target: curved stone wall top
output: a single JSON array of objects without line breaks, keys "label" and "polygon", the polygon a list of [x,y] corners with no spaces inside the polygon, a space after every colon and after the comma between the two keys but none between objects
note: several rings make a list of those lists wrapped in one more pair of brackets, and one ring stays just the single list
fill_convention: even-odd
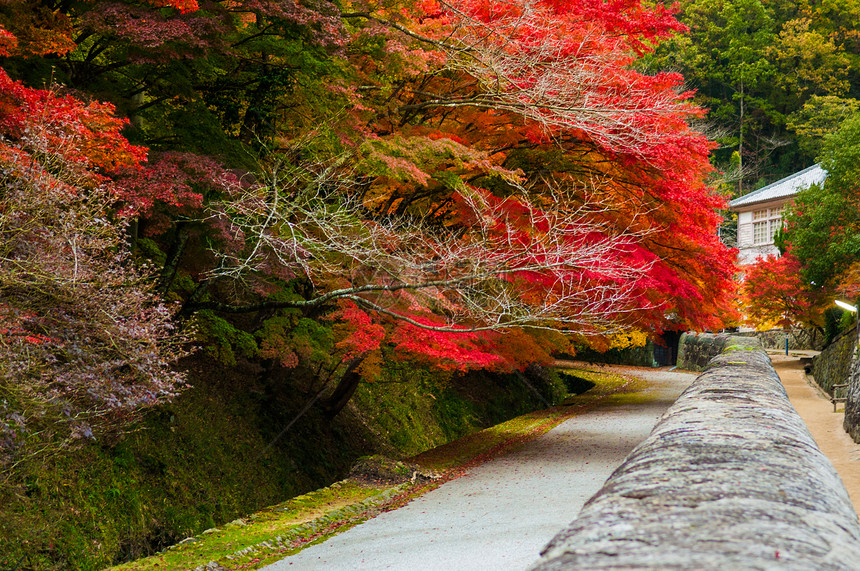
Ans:
[{"label": "curved stone wall top", "polygon": [[553,569],[860,569],[860,524],[843,485],[829,460],[822,454],[791,404],[765,352],[733,349],[715,358],[708,367],[667,412],[650,435],[631,454],[580,512],[579,517],[548,544],[534,569],[545,571]]}]

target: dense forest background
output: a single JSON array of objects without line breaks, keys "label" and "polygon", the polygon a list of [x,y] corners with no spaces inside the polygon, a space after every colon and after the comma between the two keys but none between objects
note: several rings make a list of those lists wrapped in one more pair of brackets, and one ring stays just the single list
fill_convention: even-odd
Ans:
[{"label": "dense forest background", "polygon": [[818,161],[825,135],[832,133],[858,110],[860,33],[857,25],[858,5],[853,2],[776,2],[704,0],[681,2],[678,19],[690,29],[660,46],[648,61],[657,69],[675,69],[682,73],[688,86],[696,91],[696,100],[708,109],[710,132],[720,146],[713,151],[713,159],[737,194],[742,194],[800,170]]},{"label": "dense forest background", "polygon": [[[38,568],[94,568],[152,551],[206,527],[338,478],[356,456],[378,450],[404,456],[551,401],[564,392],[549,368],[556,356],[642,345],[666,331],[717,330],[737,324],[733,252],[717,236],[726,201],[826,158],[834,173],[829,213],[854,213],[851,150],[856,136],[845,127],[860,108],[860,4],[698,0],[672,5],[634,0],[399,2],[301,0],[9,0],[0,4],[0,418],[1,562],[27,554]],[[839,222],[840,243],[806,229],[799,215],[785,232],[804,267],[779,270],[794,275],[812,270],[802,253],[829,241],[841,247],[830,258],[857,256],[853,217]]]}]

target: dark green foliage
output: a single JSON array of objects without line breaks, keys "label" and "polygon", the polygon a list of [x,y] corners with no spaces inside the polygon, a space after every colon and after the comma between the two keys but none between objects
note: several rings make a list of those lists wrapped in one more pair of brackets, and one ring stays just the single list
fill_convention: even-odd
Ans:
[{"label": "dark green foliage", "polygon": [[[680,5],[679,20],[690,28],[690,32],[660,46],[653,57],[645,58],[655,68],[681,71],[690,88],[696,90],[696,97],[709,111],[708,119],[721,146],[713,152],[713,160],[735,183],[735,192],[744,193],[779,179],[813,163],[823,136],[857,106],[860,92],[860,63],[855,42],[847,39],[857,35],[856,3],[805,3],[753,0],[684,0]],[[740,153],[742,172],[731,167],[732,153]]]},{"label": "dark green foliage", "polygon": [[224,319],[207,310],[198,312],[196,319],[201,339],[204,343],[203,350],[207,355],[228,366],[236,366],[238,357],[252,357],[257,355],[257,343],[252,335],[236,327]]},{"label": "dark green foliage", "polygon": [[825,346],[830,345],[835,338],[842,332],[842,321],[844,310],[837,307],[828,308],[824,313],[824,322]]},{"label": "dark green foliage", "polygon": [[175,104],[167,102],[146,109],[134,117],[136,128],[128,129],[129,139],[145,141],[153,150],[169,150],[176,149],[216,157],[227,165],[251,169],[256,166],[256,160],[252,153],[238,141],[225,132],[219,119],[203,102],[198,100]]},{"label": "dark green foliage", "polygon": [[839,130],[825,139],[821,165],[829,174],[823,185],[815,185],[800,193],[795,200],[795,207],[787,218],[787,229],[783,238],[791,247],[792,252],[804,266],[804,278],[819,287],[838,285],[851,266],[860,260],[860,211],[857,192],[860,175],[860,115],[856,115],[843,123]]}]

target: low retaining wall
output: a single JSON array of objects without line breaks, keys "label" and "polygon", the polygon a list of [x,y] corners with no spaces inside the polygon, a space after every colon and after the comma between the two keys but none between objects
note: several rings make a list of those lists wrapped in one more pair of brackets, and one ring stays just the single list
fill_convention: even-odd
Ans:
[{"label": "low retaining wall", "polygon": [[577,519],[549,543],[533,570],[576,569],[856,569],[860,560],[860,526],[846,490],[829,460],[822,454],[789,401],[767,355],[761,350],[745,350],[730,346],[730,350],[712,360],[707,369],[670,408],[646,440],[637,447],[582,510]]},{"label": "low retaining wall", "polygon": [[780,329],[766,331],[736,334],[742,336],[756,337],[765,349],[773,349],[784,350],[787,335],[789,343],[789,350],[820,350],[824,348],[825,337],[823,333],[817,329],[811,328],[803,328],[801,329],[792,329],[787,332]]},{"label": "low retaining wall", "polygon": [[723,352],[729,344],[746,347],[760,347],[759,341],[753,337],[732,336],[727,334],[685,333],[680,338],[677,364],[678,368],[691,371],[703,371],[712,359]]},{"label": "low retaining wall", "polygon": [[622,349],[611,349],[604,352],[600,352],[593,349],[587,348],[578,349],[572,358],[590,363],[613,364],[618,364],[645,367],[656,367],[657,364],[654,358],[654,351],[653,342],[649,340],[647,345],[642,347],[633,347]]}]

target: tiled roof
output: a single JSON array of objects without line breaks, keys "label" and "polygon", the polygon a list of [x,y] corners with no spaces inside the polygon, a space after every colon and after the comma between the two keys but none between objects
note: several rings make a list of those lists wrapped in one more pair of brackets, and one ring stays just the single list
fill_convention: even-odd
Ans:
[{"label": "tiled roof", "polygon": [[790,197],[809,186],[823,182],[826,177],[826,171],[816,164],[764,187],[731,201],[728,206],[732,209],[736,209],[763,202]]}]

